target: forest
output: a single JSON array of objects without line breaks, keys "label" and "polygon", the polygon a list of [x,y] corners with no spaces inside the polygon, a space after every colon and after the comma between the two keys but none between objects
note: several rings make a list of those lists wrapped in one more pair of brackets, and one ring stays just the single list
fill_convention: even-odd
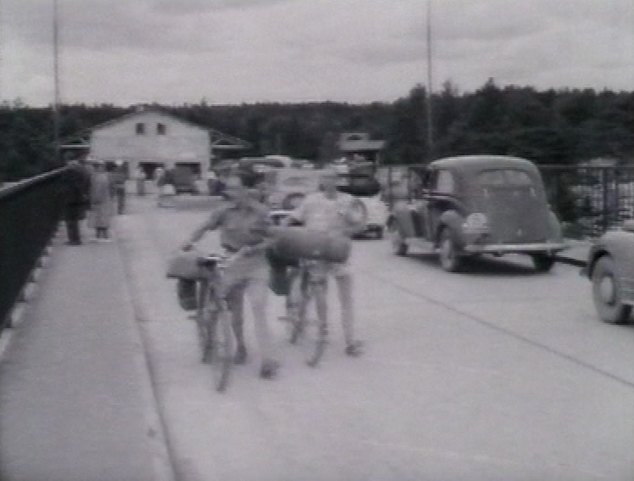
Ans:
[{"label": "forest", "polygon": [[[431,143],[427,119],[427,94],[424,86],[414,86],[407,94],[393,102],[377,102],[366,104],[323,102],[294,104],[284,103],[262,103],[233,105],[211,104],[204,99],[198,103],[175,106],[153,105],[189,121],[247,140],[253,147],[249,155],[283,154],[298,158],[324,161],[336,157],[336,140],[342,132],[369,132],[372,138],[387,141],[382,162],[389,164],[419,163],[450,155],[483,153],[515,155],[543,164],[570,165],[600,157],[613,159],[622,164],[634,163],[634,92],[596,91],[592,89],[564,89],[539,91],[531,87],[499,86],[490,78],[482,87],[473,92],[462,93],[448,80],[431,97]],[[17,100],[0,104],[0,180],[10,181],[32,176],[59,166],[64,160],[56,158],[52,108],[33,108]],[[133,111],[135,106],[64,104],[59,106],[59,136],[62,141],[104,122]]]}]

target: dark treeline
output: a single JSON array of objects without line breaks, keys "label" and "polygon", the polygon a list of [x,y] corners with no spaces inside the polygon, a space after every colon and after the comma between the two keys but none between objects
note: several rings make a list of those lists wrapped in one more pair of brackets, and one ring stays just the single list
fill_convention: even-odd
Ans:
[{"label": "dark treeline", "polygon": [[[517,155],[540,163],[571,164],[599,157],[615,158],[622,163],[634,161],[634,92],[620,92],[570,89],[538,91],[530,87],[508,86],[500,89],[492,79],[475,92],[461,93],[448,81],[432,98],[433,126],[433,146],[427,144],[426,96],[425,87],[416,86],[406,96],[391,103],[352,104],[329,102],[296,104],[268,103],[234,105],[186,104],[179,107],[155,105],[184,119],[249,141],[254,146],[250,156],[279,153],[299,158],[327,160],[336,156],[335,142],[341,132],[361,131],[370,133],[373,138],[387,140],[384,162],[394,164],[416,163],[447,155],[481,153]],[[19,103],[0,106],[0,175],[7,181],[33,175],[54,167],[52,112],[50,108],[30,108]],[[112,105],[63,105],[61,109],[60,136],[66,138],[133,110]]]}]

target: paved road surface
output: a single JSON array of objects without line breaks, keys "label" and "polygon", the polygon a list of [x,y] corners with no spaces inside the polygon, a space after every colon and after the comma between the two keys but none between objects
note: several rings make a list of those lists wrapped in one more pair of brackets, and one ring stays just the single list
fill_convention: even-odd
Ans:
[{"label": "paved road surface", "polygon": [[[289,346],[284,339],[284,325],[275,319],[282,311],[282,298],[272,298],[268,315],[276,337],[282,369],[276,381],[259,380],[250,316],[247,323],[251,355],[249,364],[236,368],[227,394],[217,394],[212,388],[209,368],[199,363],[193,322],[177,306],[173,281],[164,278],[165,260],[196,224],[206,218],[202,200],[180,201],[178,209],[157,209],[147,200],[133,204],[134,212],[119,219],[119,237],[152,367],[156,388],[178,477],[183,480],[234,479],[243,481],[348,480],[613,480],[632,481],[634,470],[634,326],[609,326],[597,321],[591,302],[589,284],[573,266],[558,265],[550,274],[535,274],[524,259],[484,260],[474,264],[468,274],[447,274],[439,269],[435,259],[422,256],[395,257],[385,241],[356,241],[353,258],[359,336],[366,342],[366,355],[356,359],[345,358],[336,308],[332,314],[332,341],[320,368],[305,367],[303,346]],[[211,250],[218,240],[210,234],[205,245]]]}]

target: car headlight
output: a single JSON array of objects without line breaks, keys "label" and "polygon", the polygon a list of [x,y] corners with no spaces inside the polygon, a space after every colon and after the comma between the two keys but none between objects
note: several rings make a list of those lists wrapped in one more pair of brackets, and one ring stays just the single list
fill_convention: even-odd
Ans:
[{"label": "car headlight", "polygon": [[466,233],[483,233],[488,232],[489,227],[488,224],[488,220],[486,215],[482,213],[473,213],[468,215],[463,224],[463,231]]}]

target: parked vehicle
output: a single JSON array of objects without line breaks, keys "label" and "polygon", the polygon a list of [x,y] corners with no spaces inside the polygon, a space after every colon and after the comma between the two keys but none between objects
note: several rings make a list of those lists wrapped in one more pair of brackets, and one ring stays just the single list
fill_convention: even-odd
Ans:
[{"label": "parked vehicle", "polygon": [[301,203],[305,196],[319,190],[321,171],[319,170],[299,168],[280,168],[271,171],[266,174],[264,184],[266,202],[271,210],[271,215],[275,223],[279,223],[284,218]]},{"label": "parked vehicle", "polygon": [[339,173],[338,190],[352,195],[360,202],[359,207],[362,211],[362,215],[365,220],[365,224],[362,231],[357,236],[363,236],[371,234],[380,239],[383,238],[385,228],[389,213],[387,206],[382,199],[381,192],[381,186],[376,177],[374,164],[367,162],[353,164],[344,172]]},{"label": "parked vehicle", "polygon": [[599,317],[607,323],[621,324],[629,322],[631,318],[632,306],[634,306],[634,220],[626,220],[620,230],[609,231],[602,235],[592,246],[589,253],[587,265],[583,271],[592,282],[593,300]]},{"label": "parked vehicle", "polygon": [[183,166],[177,166],[167,171],[167,178],[165,183],[172,184],[174,187],[176,194],[187,193],[194,195],[200,194],[195,182],[195,176],[190,168]]},{"label": "parked vehicle", "polygon": [[565,248],[559,221],[548,205],[541,176],[535,165],[528,160],[504,156],[481,155],[453,157],[437,160],[426,166],[413,166],[410,175],[410,200],[397,202],[390,215],[388,224],[393,250],[397,255],[405,255],[411,247],[438,253],[442,269],[453,272],[461,269],[467,257],[490,253],[498,256],[508,253],[521,253],[530,255],[538,271],[549,271],[555,262],[554,254]]}]

